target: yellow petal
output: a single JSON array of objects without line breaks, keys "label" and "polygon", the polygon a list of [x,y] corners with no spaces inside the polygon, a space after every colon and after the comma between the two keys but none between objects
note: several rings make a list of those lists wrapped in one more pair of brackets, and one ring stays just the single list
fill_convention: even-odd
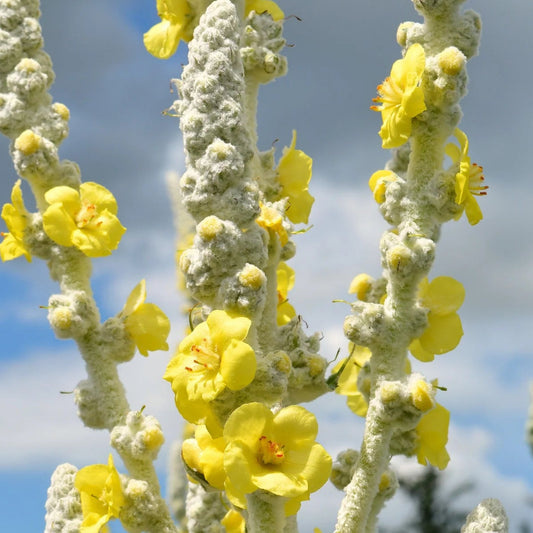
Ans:
[{"label": "yellow petal", "polygon": [[226,477],[226,473],[224,469],[224,451],[226,444],[226,440],[222,437],[217,439],[212,440],[210,444],[202,450],[200,458],[200,464],[205,477],[210,485],[220,490],[224,490],[224,484]]},{"label": "yellow petal", "polygon": [[224,453],[224,468],[231,484],[238,492],[246,494],[256,491],[257,487],[252,480],[252,476],[251,467],[257,470],[259,466],[255,455],[241,441],[227,443]]},{"label": "yellow petal", "polygon": [[233,509],[230,509],[221,521],[221,523],[225,528],[227,533],[245,533],[245,521],[242,515],[237,511]]},{"label": "yellow petal", "polygon": [[220,366],[220,372],[228,388],[235,391],[243,388],[250,384],[255,376],[257,364],[254,350],[247,343],[233,339],[230,344],[223,353]]},{"label": "yellow petal", "polygon": [[143,303],[135,311],[126,318],[125,325],[128,332],[133,339],[139,351],[142,355],[147,356],[149,351],[164,350],[168,350],[169,347],[166,340],[170,331],[170,321],[160,308],[154,304],[150,303]]},{"label": "yellow petal", "polygon": [[445,446],[448,440],[448,430],[450,415],[449,411],[438,403],[435,408],[423,415],[416,428],[416,432],[420,438],[417,454],[418,462],[423,465],[427,465],[428,462],[432,465],[442,470],[447,466],[450,458],[446,450]]},{"label": "yellow petal", "polygon": [[50,204],[61,204],[69,215],[74,218],[81,208],[81,201],[79,192],[73,188],[65,186],[57,186],[50,189],[45,193],[45,200]]},{"label": "yellow petal", "polygon": [[149,53],[158,58],[163,59],[167,59],[175,53],[178,47],[183,31],[183,25],[173,23],[167,20],[162,20],[161,22],[153,26],[149,31],[144,34],[143,39],[145,47]]},{"label": "yellow petal", "polygon": [[24,204],[23,199],[21,187],[21,181],[19,178],[15,183],[12,189],[11,196],[11,200],[13,205],[19,214],[28,214]]},{"label": "yellow petal", "polygon": [[429,362],[434,360],[434,356],[435,354],[428,351],[423,348],[419,340],[420,339],[414,339],[409,346],[409,350],[414,357],[423,362]]},{"label": "yellow petal", "polygon": [[357,415],[365,418],[368,410],[368,405],[363,395],[360,392],[353,394],[347,396],[347,405],[349,409]]},{"label": "yellow petal", "polygon": [[294,223],[307,223],[310,212],[314,199],[308,191],[308,187],[312,174],[312,158],[300,150],[295,150],[296,140],[296,132],[294,129],[290,148],[285,147],[277,168],[278,174],[278,179],[282,187],[282,196],[287,196],[289,199],[289,206],[286,213],[288,218]]},{"label": "yellow petal", "polygon": [[16,239],[12,234],[6,234],[3,240],[0,244],[0,258],[4,261],[9,261],[24,255],[29,263],[32,260],[31,255],[20,240]]},{"label": "yellow petal", "polygon": [[277,413],[273,419],[273,432],[272,437],[277,441],[283,442],[287,448],[302,445],[314,441],[318,432],[318,424],[315,416],[306,409],[300,406],[288,406]]},{"label": "yellow petal", "polygon": [[271,423],[273,416],[271,412],[265,405],[258,402],[252,402],[241,406],[234,411],[228,419],[224,427],[224,435],[228,441],[233,441],[237,440],[243,443],[251,449],[256,450],[259,445],[259,439],[264,433],[266,425]]},{"label": "yellow petal", "polygon": [[423,349],[434,354],[442,354],[453,350],[459,343],[463,333],[460,317],[455,313],[441,316],[430,313],[428,316],[428,326],[424,332],[419,338],[419,342]]},{"label": "yellow petal", "polygon": [[465,211],[468,221],[471,225],[475,225],[482,220],[483,216],[482,212],[476,200],[472,195],[473,194],[468,194],[464,201],[464,207]]},{"label": "yellow petal", "polygon": [[296,316],[296,312],[294,308],[288,301],[285,301],[277,306],[277,325],[280,326],[284,325],[291,321],[291,319]]},{"label": "yellow petal", "polygon": [[210,313],[207,319],[207,323],[209,327],[210,337],[214,345],[216,345],[219,351],[224,351],[225,347],[233,340],[243,341],[247,336],[251,323],[250,319],[243,317],[238,317],[232,318],[226,311],[216,310]]},{"label": "yellow petal", "polygon": [[106,209],[115,216],[118,210],[116,199],[110,191],[100,184],[93,182],[85,182],[80,185],[80,193],[81,201],[90,203],[98,206],[99,211]]},{"label": "yellow petal", "polygon": [[56,243],[63,246],[72,246],[73,244],[72,238],[75,231],[77,231],[77,227],[71,215],[65,208],[63,204],[58,202],[50,205],[42,215],[43,224],[43,228],[46,234]]},{"label": "yellow petal", "polygon": [[290,467],[290,472],[296,472],[295,465],[299,464],[297,469],[299,476],[303,477],[308,482],[308,491],[314,492],[324,485],[329,478],[331,472],[332,460],[330,456],[322,446],[314,442],[310,448],[297,452],[292,450],[288,451],[286,464]]},{"label": "yellow petal", "polygon": [[251,480],[254,485],[259,488],[277,495],[287,497],[294,497],[302,494],[308,491],[308,484],[306,480],[301,477],[280,471],[270,470],[264,468],[259,472],[251,475]]},{"label": "yellow petal", "polygon": [[440,315],[444,315],[452,313],[458,310],[464,302],[465,292],[463,285],[453,278],[446,276],[439,276],[430,282],[422,298],[422,305],[429,308],[432,314]]},{"label": "yellow petal", "polygon": [[267,12],[271,15],[273,20],[276,21],[282,20],[284,17],[284,13],[274,1],[270,0],[246,0],[245,5],[245,15],[246,17],[253,9],[257,14],[261,14]]},{"label": "yellow petal", "polygon": [[142,279],[135,287],[130,294],[122,311],[120,315],[127,316],[131,315],[141,304],[143,304],[146,298],[146,284],[145,279]]}]

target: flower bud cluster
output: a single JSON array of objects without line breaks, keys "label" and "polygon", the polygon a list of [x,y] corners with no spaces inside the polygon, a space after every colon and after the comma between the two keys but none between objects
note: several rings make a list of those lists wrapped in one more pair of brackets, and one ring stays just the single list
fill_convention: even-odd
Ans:
[{"label": "flower bud cluster", "polygon": [[144,416],[141,411],[130,411],[127,416],[125,425],[116,425],[111,432],[111,445],[118,451],[125,461],[144,460],[148,458],[152,461],[156,459],[160,448],[164,441],[163,434],[159,422],[152,416]]},{"label": "flower bud cluster", "polygon": [[245,21],[241,47],[241,55],[246,76],[264,84],[287,73],[287,59],[278,53],[285,45],[285,40],[282,35],[282,22],[276,21],[267,13],[257,14],[254,10]]},{"label": "flower bud cluster", "polygon": [[54,74],[49,56],[41,50],[42,42],[40,27],[37,19],[39,15],[39,2],[14,0],[3,4],[0,8],[0,33],[2,44],[0,53],[0,131],[14,141],[11,150],[17,173],[42,187],[60,184],[71,185],[79,182],[79,169],[68,161],[60,162],[57,153],[57,147],[68,134],[69,110],[61,103],[52,104],[48,90],[54,80]]},{"label": "flower bud cluster", "polygon": [[78,470],[75,466],[66,463],[58,466],[53,473],[50,486],[47,493],[45,524],[45,533],[78,533],[83,519],[82,514],[80,495],[74,486],[75,477]]},{"label": "flower bud cluster", "polygon": [[181,255],[180,266],[185,275],[187,286],[194,297],[213,307],[233,310],[249,316],[261,310],[265,297],[265,286],[259,273],[252,282],[249,268],[263,269],[266,263],[265,232],[254,223],[259,213],[259,191],[251,177],[250,164],[253,151],[246,126],[243,99],[245,85],[243,63],[239,52],[241,28],[233,3],[228,0],[217,0],[211,4],[201,18],[189,50],[189,64],[184,68],[182,79],[178,84],[180,99],[172,106],[180,117],[186,154],[187,170],[180,181],[182,199],[185,206],[198,223],[194,246]]},{"label": "flower bud cluster", "polygon": [[56,294],[51,296],[49,300],[48,311],[48,319],[53,330],[57,337],[62,339],[69,338],[81,338],[86,334],[90,327],[94,327],[99,322],[99,315],[95,305],[93,299],[89,297],[85,291],[71,290],[61,294]]},{"label": "flower bud cluster", "polygon": [[499,500],[492,498],[486,498],[468,515],[466,523],[461,529],[461,533],[506,533],[509,531],[508,524],[508,520],[504,509]]}]

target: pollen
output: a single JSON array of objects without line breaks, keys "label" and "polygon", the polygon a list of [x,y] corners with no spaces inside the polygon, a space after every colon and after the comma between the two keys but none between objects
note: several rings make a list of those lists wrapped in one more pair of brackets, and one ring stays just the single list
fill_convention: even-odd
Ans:
[{"label": "pollen", "polygon": [[215,349],[211,348],[211,344],[207,338],[204,338],[200,344],[193,344],[191,347],[191,352],[194,356],[195,367],[185,367],[190,372],[198,372],[214,370],[214,371],[218,370],[220,363],[220,356]]},{"label": "pollen", "polygon": [[484,184],[483,167],[474,163],[470,166],[469,183],[469,189],[472,194],[478,196],[482,196],[487,194],[486,190],[490,187]]},{"label": "pollen", "polygon": [[259,438],[259,447],[258,456],[259,462],[265,465],[273,464],[274,465],[278,465],[282,463],[285,458],[284,450],[284,445],[281,445],[274,441],[269,439],[264,435]]},{"label": "pollen", "polygon": [[98,214],[96,205],[92,203],[88,202],[82,202],[82,206],[80,210],[76,216],[76,223],[79,228],[83,228],[89,225]]}]

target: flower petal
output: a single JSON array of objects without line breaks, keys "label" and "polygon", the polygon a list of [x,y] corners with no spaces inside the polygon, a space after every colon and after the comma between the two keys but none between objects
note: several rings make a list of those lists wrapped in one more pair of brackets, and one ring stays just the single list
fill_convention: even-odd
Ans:
[{"label": "flower petal", "polygon": [[234,411],[228,419],[224,427],[224,437],[229,441],[238,441],[243,443],[250,449],[256,451],[259,446],[259,439],[265,432],[265,427],[271,423],[273,416],[271,412],[265,405],[258,402],[252,402],[241,406]]},{"label": "flower petal", "polygon": [[453,278],[446,276],[439,276],[431,281],[427,287],[426,292],[422,299],[422,305],[429,308],[432,314],[439,315],[444,315],[453,313],[459,309],[464,302],[465,292],[463,285]]},{"label": "flower petal", "polygon": [[229,314],[221,310],[214,310],[209,315],[207,319],[207,323],[209,327],[210,337],[213,343],[221,353],[233,339],[243,341],[247,336],[251,323],[250,319],[243,317],[232,318]]},{"label": "flower petal", "polygon": [[257,487],[252,481],[252,473],[251,469],[254,468],[257,474],[259,466],[255,455],[241,442],[231,442],[227,444],[224,453],[224,468],[231,483],[239,492],[246,493],[254,492]]},{"label": "flower petal", "polygon": [[416,428],[416,432],[420,440],[417,452],[418,463],[426,466],[428,462],[432,465],[442,470],[447,466],[450,458],[445,448],[448,438],[448,429],[450,417],[449,411],[441,405],[437,403],[436,407],[424,415],[422,417]]},{"label": "flower petal", "polygon": [[129,295],[125,305],[121,312],[121,315],[126,317],[130,315],[142,304],[143,304],[146,298],[146,284],[145,279],[142,279],[135,287]]},{"label": "flower petal", "polygon": [[281,471],[270,470],[265,468],[259,472],[251,475],[251,480],[254,485],[259,488],[277,495],[287,497],[294,497],[302,494],[308,491],[308,485],[307,480],[299,476]]},{"label": "flower petal", "polygon": [[313,414],[303,407],[294,405],[295,406],[289,406],[281,410],[274,416],[273,423],[273,434],[271,435],[276,441],[284,443],[287,448],[300,447],[304,445],[309,447],[309,443],[314,441],[318,432],[318,424],[316,418]]},{"label": "flower petal", "polygon": [[85,182],[80,185],[80,193],[81,201],[93,204],[98,206],[99,210],[107,209],[111,213],[116,216],[118,209],[116,200],[112,193],[102,185],[94,182]]},{"label": "flower petal", "polygon": [[183,25],[170,22],[169,20],[162,20],[161,22],[153,26],[149,31],[144,34],[143,39],[145,47],[149,53],[158,58],[163,59],[167,59],[173,55],[177,50],[182,33]]},{"label": "flower petal", "polygon": [[168,350],[169,347],[166,340],[170,331],[170,323],[168,318],[159,307],[151,303],[143,303],[135,311],[126,318],[126,329],[133,339],[139,351],[142,355],[147,356],[149,351],[162,350]]},{"label": "flower petal", "polygon": [[[78,229],[72,217],[61,202],[51,204],[42,215],[43,224],[43,228],[46,233],[53,241],[62,246],[72,246],[73,244],[72,237],[74,232]],[[73,205],[69,198],[68,204],[69,206]]]},{"label": "flower petal", "polygon": [[424,332],[419,338],[419,342],[423,349],[434,354],[442,354],[451,351],[458,345],[463,334],[463,331],[460,318],[457,313],[441,316],[430,313],[428,316],[428,326]]},{"label": "flower petal", "polygon": [[252,10],[259,14],[267,12],[271,15],[273,20],[276,21],[282,20],[284,17],[284,13],[274,1],[270,0],[246,0],[245,5],[245,16],[247,16]]},{"label": "flower petal", "polygon": [[9,261],[24,255],[29,263],[32,260],[31,255],[20,240],[17,239],[10,233],[5,236],[3,240],[0,244],[0,258],[4,261]]},{"label": "flower petal", "polygon": [[250,384],[255,376],[257,365],[255,353],[251,346],[243,342],[233,339],[222,355],[220,367],[220,372],[228,388],[235,391],[243,388]]},{"label": "flower petal", "polygon": [[420,343],[419,339],[414,339],[409,346],[409,349],[412,355],[420,361],[425,362],[429,362],[434,360],[435,354],[424,349]]},{"label": "flower petal", "polygon": [[317,443],[313,443],[311,447],[304,450],[290,450],[287,455],[286,461],[283,465],[283,471],[288,472],[295,473],[307,480],[309,492],[314,492],[324,485],[329,478],[331,472],[332,460],[330,456],[322,446]]}]

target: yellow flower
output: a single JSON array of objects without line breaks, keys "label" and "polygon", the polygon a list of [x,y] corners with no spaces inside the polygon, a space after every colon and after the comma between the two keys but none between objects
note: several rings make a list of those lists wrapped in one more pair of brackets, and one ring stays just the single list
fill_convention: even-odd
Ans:
[{"label": "yellow flower", "polygon": [[[483,184],[484,178],[482,174],[484,168],[474,163],[472,163],[468,154],[468,139],[465,133],[456,128],[454,134],[460,143],[460,148],[451,143],[446,146],[446,153],[459,168],[456,175],[455,188],[456,197],[455,202],[462,207],[467,216],[468,222],[472,225],[477,224],[483,217],[481,210],[474,196],[481,196],[486,195],[487,186]],[[462,214],[462,210],[456,218],[458,219]]]},{"label": "yellow flower", "polygon": [[419,287],[418,300],[420,306],[428,309],[428,326],[420,337],[412,341],[409,347],[412,354],[421,361],[426,362],[433,360],[435,354],[442,354],[453,350],[458,344],[463,334],[461,321],[456,311],[460,308],[464,300],[465,294],[463,285],[451,277],[439,276],[429,283],[427,278],[423,279]]},{"label": "yellow flower", "polygon": [[13,187],[11,194],[11,198],[12,204],[4,204],[1,215],[7,226],[9,233],[0,232],[0,235],[4,238],[0,245],[0,256],[3,261],[8,261],[24,255],[29,263],[31,260],[31,255],[24,243],[24,232],[27,226],[27,222],[29,214],[26,209],[23,200],[21,188],[21,180],[17,180]]},{"label": "yellow flower", "polygon": [[379,170],[373,174],[369,180],[369,186],[373,193],[375,201],[379,204],[383,203],[385,200],[385,194],[386,188],[388,183],[395,181],[397,179],[397,175],[393,172],[389,170]]},{"label": "yellow flower", "polygon": [[157,0],[157,8],[158,16],[162,19],[161,22],[153,26],[149,31],[144,34],[143,39],[145,47],[149,53],[160,59],[167,59],[175,53],[181,40],[188,42],[192,39],[192,35],[193,29],[190,24],[193,18],[192,10],[187,0]]},{"label": "yellow flower", "polygon": [[382,148],[395,148],[405,143],[411,135],[412,119],[421,113],[426,109],[423,90],[419,87],[425,67],[425,55],[423,47],[418,43],[409,47],[403,59],[398,60],[393,64],[390,75],[377,89],[379,96],[373,99],[374,102],[380,102],[380,106],[372,105],[371,110],[381,111],[383,124],[378,135],[382,138]]},{"label": "yellow flower", "polygon": [[271,15],[273,20],[276,21],[282,20],[284,17],[284,13],[274,1],[268,0],[245,0],[245,16],[247,17],[252,10],[259,14],[267,12]]},{"label": "yellow flower", "polygon": [[276,234],[280,240],[281,246],[284,246],[288,241],[288,235],[287,231],[283,225],[283,218],[279,212],[275,208],[267,206],[260,202],[260,210],[261,208],[260,216],[256,219],[256,223],[268,231],[272,238],[273,234]]},{"label": "yellow flower", "polygon": [[245,521],[241,513],[233,509],[230,509],[221,521],[221,524],[225,527],[226,533],[245,533]]},{"label": "yellow flower", "polygon": [[322,446],[315,442],[318,429],[317,421],[313,414],[300,406],[290,406],[282,409],[275,415],[262,403],[249,403],[237,408],[229,417],[224,428],[224,433],[227,443],[224,453],[224,466],[231,485],[238,492],[247,494],[261,489],[283,497],[300,499],[317,490],[327,481],[331,470],[331,459]]},{"label": "yellow flower", "polygon": [[50,205],[43,214],[43,227],[48,236],[59,245],[76,247],[89,257],[98,257],[110,255],[112,250],[116,249],[123,234],[126,230],[116,216],[118,209],[115,197],[104,187],[92,181],[81,184],[79,192],[71,187],[65,186],[54,187],[45,193],[45,199]]},{"label": "yellow flower", "polygon": [[[358,388],[357,383],[359,373],[364,365],[371,358],[371,352],[368,348],[360,346],[352,346],[353,348],[350,357],[342,360],[333,368],[333,373],[341,372],[338,378],[337,385],[335,392],[339,394],[347,396],[347,405],[357,416],[365,417],[367,412],[368,406],[365,396]],[[367,387],[370,388],[369,382]]]},{"label": "yellow flower", "polygon": [[293,307],[288,301],[288,292],[294,287],[295,274],[294,270],[285,263],[280,261],[277,271],[277,289],[278,295],[277,318],[277,324],[280,326],[290,322],[291,319],[297,315]]},{"label": "yellow flower", "polygon": [[447,466],[450,458],[445,447],[448,440],[448,430],[450,415],[449,411],[441,405],[437,403],[435,408],[423,415],[416,428],[416,432],[419,438],[419,440],[416,452],[419,463],[423,465],[430,464],[442,470]]},{"label": "yellow flower", "polygon": [[222,428],[218,427],[215,434],[221,435],[214,439],[205,425],[197,425],[194,438],[187,439],[183,442],[182,449],[182,457],[188,467],[197,473],[201,474],[210,485],[219,490],[224,490],[224,484],[226,477],[223,464],[223,454],[226,442],[222,434]]},{"label": "yellow flower", "polygon": [[151,303],[145,303],[146,295],[146,284],[144,278],[131,292],[124,307],[118,316],[124,319],[125,327],[141,354],[147,357],[148,351],[163,350],[168,350],[168,345],[166,340],[170,331],[170,323],[168,318],[159,307]]},{"label": "yellow flower", "polygon": [[164,379],[172,383],[172,388],[176,395],[176,405],[184,417],[191,422],[196,422],[207,415],[205,407],[206,402],[212,401],[227,387],[234,391],[239,390],[250,384],[255,376],[256,366],[255,353],[251,346],[244,342],[251,325],[250,319],[243,317],[233,317],[221,310],[215,310],[210,313],[206,321],[199,324],[178,346],[178,352],[168,365]]},{"label": "yellow flower", "polygon": [[282,156],[277,166],[278,179],[282,187],[281,196],[289,198],[289,205],[286,214],[290,221],[294,223],[307,223],[312,206],[314,202],[314,197],[308,192],[308,187],[312,174],[312,158],[307,155],[301,150],[295,150],[296,140],[296,132],[294,129],[290,148],[284,147]]},{"label": "yellow flower", "polygon": [[75,486],[80,494],[83,517],[80,533],[96,533],[108,531],[107,522],[112,519],[117,518],[125,501],[119,475],[113,463],[112,455],[110,453],[107,465],[101,464],[91,465],[83,468],[78,471],[75,478]]}]

